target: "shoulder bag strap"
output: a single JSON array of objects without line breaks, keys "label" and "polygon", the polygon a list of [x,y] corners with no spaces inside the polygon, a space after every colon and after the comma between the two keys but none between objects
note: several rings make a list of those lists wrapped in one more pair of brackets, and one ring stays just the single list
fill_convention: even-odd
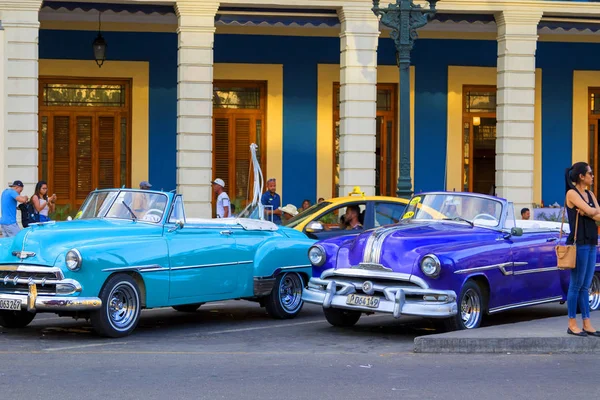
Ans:
[{"label": "shoulder bag strap", "polygon": [[[559,237],[559,243],[562,238],[564,222],[565,222],[565,218],[567,203],[567,198],[565,195],[565,203],[563,209],[562,215],[562,219]],[[577,237],[578,224],[579,216],[579,211],[577,208],[576,222],[575,226],[574,239],[574,243],[576,243]]]}]

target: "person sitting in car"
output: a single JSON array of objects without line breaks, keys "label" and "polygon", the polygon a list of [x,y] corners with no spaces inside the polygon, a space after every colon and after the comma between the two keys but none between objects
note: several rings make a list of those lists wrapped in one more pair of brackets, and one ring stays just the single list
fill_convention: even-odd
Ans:
[{"label": "person sitting in car", "polygon": [[362,224],[361,224],[359,219],[360,213],[360,209],[358,205],[350,205],[346,208],[346,212],[344,216],[344,223],[346,227],[345,229],[356,230],[362,230],[363,228]]}]

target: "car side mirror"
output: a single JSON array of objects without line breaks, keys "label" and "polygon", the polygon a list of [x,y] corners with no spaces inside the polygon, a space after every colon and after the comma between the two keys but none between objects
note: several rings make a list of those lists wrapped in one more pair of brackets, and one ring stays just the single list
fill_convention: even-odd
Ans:
[{"label": "car side mirror", "polygon": [[511,234],[512,236],[516,236],[518,237],[523,235],[523,229],[519,227],[514,227],[512,228],[511,229]]},{"label": "car side mirror", "polygon": [[170,228],[168,231],[168,232],[172,232],[177,230],[179,229],[183,229],[184,225],[184,224],[183,220],[177,220],[174,227]]},{"label": "car side mirror", "polygon": [[307,233],[319,233],[323,231],[324,229],[323,225],[320,222],[314,221],[308,224],[305,230],[306,230]]}]

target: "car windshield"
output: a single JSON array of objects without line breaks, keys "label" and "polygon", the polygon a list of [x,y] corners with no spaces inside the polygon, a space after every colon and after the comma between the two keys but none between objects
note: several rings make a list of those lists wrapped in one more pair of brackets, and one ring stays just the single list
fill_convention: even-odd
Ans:
[{"label": "car windshield", "polygon": [[130,190],[113,190],[92,192],[87,198],[77,215],[76,219],[108,218],[123,219],[130,219],[148,222],[157,223],[161,221],[164,214],[168,199],[165,194],[150,192]]},{"label": "car windshield", "polygon": [[415,196],[411,199],[406,209],[402,219],[427,220],[454,220],[458,222],[463,222],[475,225],[495,227],[499,226],[502,213],[502,202],[489,198],[469,194],[453,193],[449,194],[445,193],[440,193],[436,194],[426,194]]},{"label": "car windshield", "polygon": [[283,223],[286,227],[293,228],[305,221],[308,218],[313,215],[317,212],[330,205],[332,203],[324,201],[316,204],[301,212],[295,216],[288,220]]}]

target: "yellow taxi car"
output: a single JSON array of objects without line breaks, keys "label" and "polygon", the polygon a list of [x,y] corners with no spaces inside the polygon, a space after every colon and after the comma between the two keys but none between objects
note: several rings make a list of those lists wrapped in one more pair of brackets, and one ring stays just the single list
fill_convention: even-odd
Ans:
[{"label": "yellow taxi car", "polygon": [[385,225],[394,224],[399,222],[409,201],[401,198],[382,196],[366,196],[357,186],[347,197],[333,198],[314,205],[283,223],[287,227],[295,229],[304,233],[309,237],[318,240],[360,232],[360,230],[350,230],[344,220],[347,207],[351,205],[359,206],[359,221],[362,226],[361,230],[369,229]]}]

